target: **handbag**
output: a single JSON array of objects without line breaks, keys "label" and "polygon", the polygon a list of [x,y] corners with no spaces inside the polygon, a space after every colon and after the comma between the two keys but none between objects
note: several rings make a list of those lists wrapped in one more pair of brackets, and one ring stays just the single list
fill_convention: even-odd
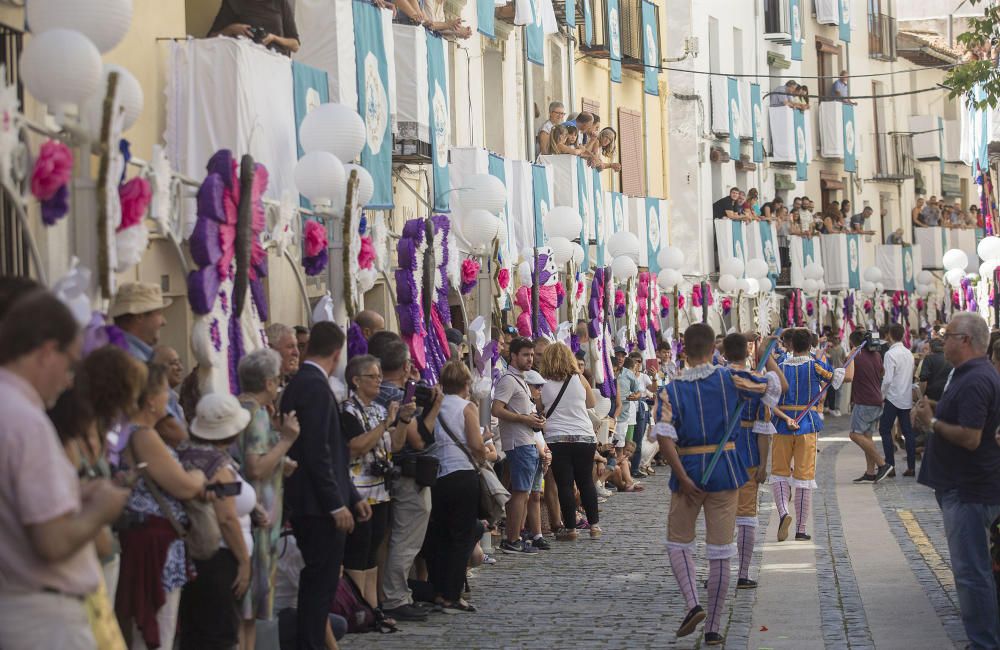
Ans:
[{"label": "handbag", "polygon": [[141,472],[152,495],[165,517],[185,544],[188,553],[194,560],[208,560],[218,552],[222,538],[221,531],[213,504],[196,499],[181,502],[191,524],[186,528],[177,520],[160,490],[144,468]]},{"label": "handbag", "polygon": [[480,514],[491,525],[495,525],[504,516],[506,503],[510,500],[511,496],[500,480],[491,466],[485,462],[480,463],[475,460],[465,445],[461,443],[444,420],[439,418],[438,421],[446,433],[463,452],[472,464],[478,475],[480,491]]}]

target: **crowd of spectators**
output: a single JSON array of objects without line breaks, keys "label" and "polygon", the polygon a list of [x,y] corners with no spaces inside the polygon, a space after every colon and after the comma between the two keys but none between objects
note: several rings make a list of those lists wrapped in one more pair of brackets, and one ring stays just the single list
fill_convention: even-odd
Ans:
[{"label": "crowd of spectators", "polygon": [[915,205],[911,212],[911,220],[914,227],[938,227],[963,229],[981,227],[980,207],[972,203],[966,212],[957,201],[950,205],[934,196],[930,196],[926,201],[923,197],[918,197]]},{"label": "crowd of spectators", "polygon": [[538,155],[557,155],[562,154],[575,155],[585,159],[590,167],[600,170],[609,169],[620,171],[622,166],[615,160],[618,151],[617,132],[611,127],[601,127],[599,115],[585,111],[568,115],[565,105],[558,101],[552,101],[548,108],[548,119],[541,124],[536,133],[536,146]]}]

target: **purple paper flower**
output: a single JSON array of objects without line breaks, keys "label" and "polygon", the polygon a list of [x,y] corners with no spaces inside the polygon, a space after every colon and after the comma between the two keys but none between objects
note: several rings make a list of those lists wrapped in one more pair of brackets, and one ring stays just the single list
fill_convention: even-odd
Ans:
[{"label": "purple paper flower", "polygon": [[307,275],[312,276],[318,275],[326,269],[328,262],[328,251],[324,248],[317,256],[309,257],[303,257],[303,266]]},{"label": "purple paper flower", "polygon": [[214,348],[217,352],[221,351],[222,342],[218,319],[213,319],[210,328],[210,335]]},{"label": "purple paper flower", "polygon": [[68,202],[69,194],[68,185],[61,185],[50,198],[40,202],[43,222],[46,226],[52,226],[65,216],[68,211]]},{"label": "purple paper flower", "polygon": [[360,327],[357,323],[352,322],[347,333],[347,349],[348,359],[357,356],[368,354],[368,347],[367,342]]}]

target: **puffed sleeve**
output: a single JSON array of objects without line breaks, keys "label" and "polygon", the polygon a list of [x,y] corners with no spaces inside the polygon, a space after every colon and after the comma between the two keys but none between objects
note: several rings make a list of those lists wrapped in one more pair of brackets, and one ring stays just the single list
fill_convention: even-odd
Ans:
[{"label": "puffed sleeve", "polygon": [[767,386],[764,394],[761,398],[761,402],[768,407],[776,407],[778,404],[782,395],[781,382],[776,372],[772,371],[768,371],[765,375]]}]

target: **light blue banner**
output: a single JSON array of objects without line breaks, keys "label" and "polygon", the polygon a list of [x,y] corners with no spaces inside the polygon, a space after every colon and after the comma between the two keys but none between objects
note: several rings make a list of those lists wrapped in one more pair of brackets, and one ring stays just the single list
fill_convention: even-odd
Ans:
[{"label": "light blue banner", "polygon": [[606,265],[605,244],[606,235],[604,225],[604,220],[606,216],[604,213],[604,193],[602,188],[600,171],[592,169],[593,230],[596,241],[596,262],[597,266],[602,267]]},{"label": "light blue banner", "polygon": [[[298,62],[293,60],[292,67],[295,118],[296,124],[296,136],[298,140],[299,128],[309,111],[321,104],[329,102],[329,95],[328,76],[326,72]],[[311,204],[305,197],[300,195],[300,206],[311,210]],[[300,140],[297,144],[299,158],[305,155]]]},{"label": "light blue banner", "polygon": [[543,224],[543,220],[550,207],[549,189],[545,165],[532,164],[532,183],[534,214],[534,234],[536,247],[544,245],[545,239]]},{"label": "light blue banner", "polygon": [[777,245],[772,236],[771,222],[761,221],[758,224],[763,254],[763,259],[767,262],[769,269],[769,276],[774,277],[780,272],[780,262],[778,258],[778,252]]},{"label": "light blue banner", "polygon": [[844,140],[843,146],[844,150],[844,170],[848,172],[857,172],[856,150],[857,138],[855,125],[854,106],[843,102],[842,107],[843,134]]},{"label": "light blue banner", "polygon": [[479,33],[490,38],[495,38],[495,10],[496,6],[494,0],[477,0],[477,29]]},{"label": "light blue banner", "polygon": [[590,2],[583,0],[584,26],[584,45],[590,48],[593,44],[593,16]]},{"label": "light blue banner", "polygon": [[791,46],[790,59],[797,61],[803,61],[803,55],[804,33],[803,34],[804,24],[802,17],[801,0],[789,0],[789,27],[791,34]]},{"label": "light blue banner", "polygon": [[[575,11],[576,4],[575,0],[566,0],[565,6],[566,8],[566,14],[565,23],[568,28],[575,29],[577,25]],[[586,4],[588,0],[584,0],[584,4]]]},{"label": "light blue banner", "polygon": [[945,172],[945,153],[943,137],[944,128],[943,123],[943,118],[939,117],[937,119],[939,154],[939,169],[942,179]]},{"label": "light blue banner", "polygon": [[659,273],[660,267],[657,259],[661,244],[662,222],[660,211],[661,204],[659,199],[655,198],[645,198],[645,208],[647,223],[646,233],[648,261],[647,263],[649,271],[655,275]]},{"label": "light blue banner", "polygon": [[442,38],[427,31],[426,40],[428,63],[428,86],[431,129],[431,146],[433,189],[433,211],[438,212],[450,212],[450,179],[448,161],[448,132],[450,124],[447,77],[445,65],[444,42]]},{"label": "light blue banner", "polygon": [[915,284],[913,262],[912,247],[908,246],[904,246],[902,250],[902,272],[904,288],[905,291],[911,293],[915,290]]},{"label": "light blue banner", "polygon": [[860,270],[861,256],[861,236],[857,234],[848,234],[847,239],[848,269],[848,288],[857,290],[861,290],[861,274]]},{"label": "light blue banner", "polygon": [[539,6],[539,0],[529,0],[532,12],[532,22],[525,26],[525,34],[527,41],[527,58],[529,62],[540,66],[544,66],[544,32],[542,26],[541,8]]},{"label": "light blue banner", "polygon": [[589,206],[592,205],[589,194],[587,191],[587,176],[588,168],[583,161],[583,157],[577,157],[577,181],[578,203],[582,226],[580,234],[580,244],[584,253],[584,258],[580,266],[580,270],[587,270],[590,266],[590,258],[589,243],[587,233],[589,229],[593,233],[592,224],[587,223],[586,215],[590,212]]},{"label": "light blue banner", "polygon": [[[977,139],[974,150],[975,155],[975,159],[979,166],[979,170],[989,170],[988,157],[988,143],[989,139],[988,112],[985,110],[979,110],[975,112],[973,124],[977,125]],[[976,84],[974,92],[977,101],[983,101],[986,97],[986,93],[982,84]],[[974,176],[979,175],[977,171],[974,167],[973,172]]]},{"label": "light blue banner", "polygon": [[[381,10],[368,2],[353,0],[353,10],[358,100],[358,110],[366,125],[366,142],[361,153],[361,164],[370,174],[374,182],[374,191],[371,201],[367,207],[375,209],[391,209],[393,205],[392,178],[392,163],[393,141],[391,129],[391,110],[388,90],[389,78],[385,48]],[[448,95],[446,91],[442,96],[447,100]]]},{"label": "light blue banner", "polygon": [[[488,155],[488,173],[492,176],[499,179],[506,187],[505,161],[502,157],[492,153]],[[509,216],[509,206],[505,199],[505,204],[498,216],[505,225],[507,233],[512,233]],[[502,245],[507,242],[501,242]]]},{"label": "light blue banner", "polygon": [[812,237],[801,237],[802,245],[802,250],[803,268],[807,266],[815,261],[815,257],[814,242]]},{"label": "light blue banner", "polygon": [[753,162],[758,163],[763,162],[764,157],[763,128],[763,109],[761,101],[761,93],[759,84],[751,84],[752,124],[753,150]]},{"label": "light blue banner", "polygon": [[838,0],[839,10],[838,9],[839,27],[839,39],[844,42],[851,42],[851,25],[850,0]]},{"label": "light blue banner", "polygon": [[731,220],[732,238],[731,244],[733,257],[745,262],[746,260],[745,254],[744,231],[744,226],[743,222],[735,220]]},{"label": "light blue banner", "polygon": [[644,90],[646,94],[658,96],[658,78],[660,62],[660,51],[658,39],[658,30],[656,6],[648,0],[642,0],[642,34],[644,73]]},{"label": "light blue banner", "polygon": [[729,146],[729,151],[730,157],[734,160],[740,160],[740,139],[739,135],[740,121],[740,112],[738,83],[736,79],[732,77],[727,77],[728,97],[728,112]]},{"label": "light blue banner", "polygon": [[606,0],[606,6],[607,14],[606,19],[608,43],[611,69],[611,81],[615,83],[622,83],[622,71],[621,60],[622,56],[621,43],[621,32],[619,2],[618,0]]},{"label": "light blue banner", "polygon": [[796,177],[797,181],[803,181],[807,180],[807,140],[806,142],[804,111],[793,110],[796,159]]},{"label": "light blue banner", "polygon": [[624,209],[624,203],[625,199],[624,195],[618,192],[611,192],[611,215],[612,233],[620,232],[626,229]]}]

